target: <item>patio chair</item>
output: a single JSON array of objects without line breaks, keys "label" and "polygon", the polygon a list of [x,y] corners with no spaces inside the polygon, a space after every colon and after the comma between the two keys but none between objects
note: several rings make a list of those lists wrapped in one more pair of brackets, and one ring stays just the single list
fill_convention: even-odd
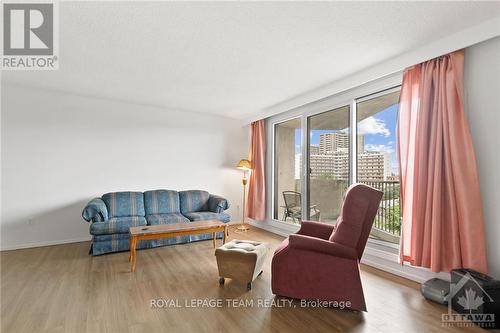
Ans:
[{"label": "patio chair", "polygon": [[[300,223],[302,214],[301,209],[301,193],[294,191],[283,191],[283,196],[285,204],[282,208],[284,208],[283,221],[290,217],[294,223]],[[318,205],[310,205],[310,219],[313,220],[319,221],[320,215],[320,210],[318,209]]]}]

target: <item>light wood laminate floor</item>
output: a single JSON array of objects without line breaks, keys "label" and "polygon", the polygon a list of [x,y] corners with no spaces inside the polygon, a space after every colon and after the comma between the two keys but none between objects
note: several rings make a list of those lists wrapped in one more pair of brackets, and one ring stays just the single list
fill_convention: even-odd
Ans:
[{"label": "light wood laminate floor", "polygon": [[[420,295],[417,284],[365,266],[362,267],[362,279],[368,309],[367,313],[325,308],[302,308],[296,300],[291,307],[273,307],[257,306],[258,299],[263,305],[274,300],[270,285],[270,265],[273,250],[284,238],[255,228],[243,235],[235,233],[232,226],[229,239],[252,239],[270,242],[271,252],[264,267],[264,273],[254,282],[252,291],[247,292],[244,285],[229,281],[221,288],[218,283],[218,275],[212,240],[138,251],[136,273],[131,273],[127,252],[92,257],[88,255],[89,242],[85,242],[5,252],[1,252],[1,332],[149,332],[409,332],[487,332],[475,327],[453,328],[441,326],[441,314],[447,311],[446,307],[426,301]],[[223,308],[185,307],[193,300],[221,300]],[[176,300],[181,307],[151,308],[151,299]],[[254,307],[240,307],[241,302],[253,302]],[[227,300],[233,300],[237,304],[227,305]]]}]

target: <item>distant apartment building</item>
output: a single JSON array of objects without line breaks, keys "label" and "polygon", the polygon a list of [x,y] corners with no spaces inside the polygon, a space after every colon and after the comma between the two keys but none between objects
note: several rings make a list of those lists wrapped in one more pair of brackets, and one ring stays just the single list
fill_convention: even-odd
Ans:
[{"label": "distant apartment building", "polygon": [[[328,154],[336,152],[343,149],[349,150],[349,141],[350,137],[348,133],[342,132],[334,132],[330,133],[326,133],[320,134],[319,154]],[[358,153],[363,152],[364,150],[364,135],[357,135],[357,149]]]},{"label": "distant apartment building", "polygon": [[319,153],[322,155],[332,153],[337,151],[342,148],[349,148],[349,134],[342,132],[334,132],[332,133],[328,133],[320,134]]},{"label": "distant apartment building", "polygon": [[311,144],[309,149],[309,153],[312,155],[319,155],[319,145],[317,145]]},{"label": "distant apartment building", "polygon": [[385,152],[366,151],[358,155],[357,166],[358,170],[357,175],[358,180],[387,180],[391,176],[390,159],[389,153]]},{"label": "distant apartment building", "polygon": [[[342,179],[348,180],[349,165],[348,154],[347,152],[336,152],[338,153],[326,154],[311,154],[309,159],[311,175],[311,178]],[[301,154],[299,153],[295,155],[295,179],[300,179],[300,171],[302,167],[302,163]]]},{"label": "distant apartment building", "polygon": [[[349,180],[349,134],[341,132],[328,133],[320,134],[320,140],[319,145],[311,145],[309,149],[309,159],[310,177],[314,179],[323,178],[328,179]],[[357,140],[358,162],[357,171],[359,180],[388,180],[391,176],[390,155],[385,152],[365,151],[364,144],[364,135],[358,135]],[[301,153],[295,154],[295,179],[300,179],[302,164]]]},{"label": "distant apartment building", "polygon": [[349,176],[349,155],[347,151],[333,152],[335,153],[326,154],[310,155],[309,163],[310,163],[311,178],[328,178],[340,180],[348,180]]}]

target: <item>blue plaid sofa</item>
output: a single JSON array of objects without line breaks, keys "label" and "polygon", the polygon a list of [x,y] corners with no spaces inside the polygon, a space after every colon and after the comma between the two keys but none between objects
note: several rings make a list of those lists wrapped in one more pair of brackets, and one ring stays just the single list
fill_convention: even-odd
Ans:
[{"label": "blue plaid sofa", "polygon": [[[90,254],[95,255],[129,250],[129,227],[139,226],[179,223],[189,223],[193,221],[216,219],[226,223],[230,221],[230,215],[224,212],[229,206],[229,202],[222,197],[210,194],[206,191],[194,190],[185,191],[161,190],[143,192],[114,192],[105,194],[100,198],[94,198],[83,209],[82,216],[90,225],[90,232],[92,239]],[[139,241],[137,248],[149,248],[166,245],[187,243],[195,241],[212,239],[212,235],[209,233],[189,236],[182,236],[157,240]],[[222,238],[223,232],[217,234],[217,238]]]}]

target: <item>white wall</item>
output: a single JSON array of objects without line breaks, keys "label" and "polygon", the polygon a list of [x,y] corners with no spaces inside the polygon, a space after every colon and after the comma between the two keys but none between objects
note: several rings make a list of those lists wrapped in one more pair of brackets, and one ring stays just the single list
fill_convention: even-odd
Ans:
[{"label": "white wall", "polygon": [[491,276],[492,275],[500,280],[500,139],[500,36],[473,46],[466,49],[465,60],[465,70],[464,75],[466,112],[468,116],[470,128],[472,133],[478,165],[485,221],[488,262]]},{"label": "white wall", "polygon": [[248,130],[238,121],[227,118],[196,113],[175,111],[66,94],[4,83],[2,87],[2,111],[1,136],[2,140],[1,235],[1,249],[7,249],[88,239],[88,225],[81,217],[81,211],[87,201],[106,192],[128,190],[143,191],[153,189],[202,189],[227,197],[233,205],[229,212],[237,221],[241,198],[241,174],[234,167],[239,159],[247,155]]}]

